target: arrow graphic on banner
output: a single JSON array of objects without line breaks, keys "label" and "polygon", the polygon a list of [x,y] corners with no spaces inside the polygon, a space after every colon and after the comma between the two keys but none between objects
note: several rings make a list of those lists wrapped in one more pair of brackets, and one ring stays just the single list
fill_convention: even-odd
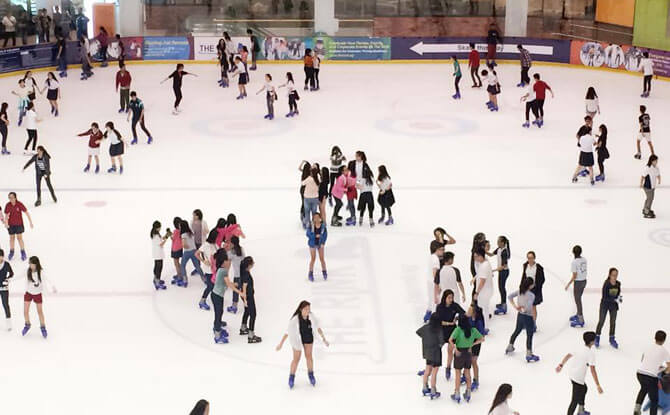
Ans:
[{"label": "arrow graphic on banner", "polygon": [[[441,54],[466,53],[470,51],[469,43],[442,43],[428,44],[421,41],[410,47],[410,50],[421,56],[428,53]],[[553,55],[553,46],[533,45],[523,45],[531,54],[542,55]],[[497,53],[519,53],[515,45],[509,44],[497,45]],[[488,45],[479,43],[474,46],[479,52],[486,52]]]}]

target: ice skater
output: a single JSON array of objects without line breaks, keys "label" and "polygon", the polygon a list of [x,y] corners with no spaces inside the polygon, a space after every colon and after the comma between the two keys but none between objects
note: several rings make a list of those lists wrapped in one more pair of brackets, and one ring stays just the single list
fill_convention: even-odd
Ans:
[{"label": "ice skater", "polygon": [[599,318],[596,331],[595,347],[599,349],[601,331],[608,313],[610,318],[609,343],[613,348],[618,349],[618,344],[615,337],[615,332],[617,313],[619,308],[619,304],[622,300],[621,291],[621,284],[618,280],[618,270],[615,268],[609,268],[608,277],[605,281],[602,288],[602,295],[599,310]]},{"label": "ice skater", "polygon": [[499,29],[495,22],[490,22],[486,38],[487,42],[487,49],[486,64],[490,69],[498,65],[495,61],[497,44],[502,42],[502,41]]},{"label": "ice skater", "polygon": [[[378,221],[378,225],[383,223],[387,226],[394,224],[391,208],[395,203],[395,199],[392,187],[392,182],[385,165],[378,166],[377,186],[379,187],[379,192],[377,200],[381,207],[382,213],[380,218]],[[388,210],[388,220],[385,221],[385,217]]]},{"label": "ice skater", "polygon": [[201,279],[204,279],[204,274],[200,266],[200,262],[196,256],[196,248],[193,233],[187,221],[183,220],[179,222],[180,237],[182,241],[183,253],[180,264],[181,268],[182,281],[182,285],[185,289],[188,285],[188,275],[186,271],[186,265],[190,260]]},{"label": "ice skater", "polygon": [[[318,195],[319,183],[319,171],[313,166],[309,166],[309,172],[307,177],[302,180],[301,185],[304,186],[303,197],[303,229],[307,229],[311,224],[312,217],[317,211],[319,203]],[[305,162],[303,169],[303,178],[309,164]]]},{"label": "ice skater", "polygon": [[[213,265],[216,270],[213,279],[210,280],[211,288],[210,296],[214,309],[214,321],[213,325],[214,339],[215,343],[220,344],[227,344],[229,341],[229,332],[224,328],[228,325],[222,319],[224,311],[224,300],[226,288],[233,292],[233,296],[236,297],[242,294],[238,286],[231,283],[229,276],[230,274],[231,261],[225,249],[220,248],[214,254],[213,259]],[[210,235],[215,232],[214,229]]]},{"label": "ice skater", "polygon": [[78,137],[89,136],[88,145],[88,150],[87,163],[83,171],[86,173],[90,170],[92,157],[94,158],[96,163],[95,174],[98,174],[100,170],[100,162],[99,158],[100,150],[100,145],[103,139],[103,134],[96,122],[93,122],[90,129],[84,132],[77,135]]},{"label": "ice skater", "polygon": [[640,105],[639,109],[641,114],[638,118],[639,125],[640,127],[638,136],[636,142],[636,147],[637,151],[633,158],[637,159],[641,159],[641,150],[640,143],[643,139],[646,141],[653,156],[655,154],[653,145],[652,143],[650,125],[650,117],[646,110],[646,106]]},{"label": "ice skater", "polygon": [[475,328],[471,327],[470,319],[465,315],[458,316],[458,326],[454,329],[449,338],[449,343],[452,348],[455,348],[454,353],[454,367],[455,371],[454,394],[450,398],[457,403],[461,403],[460,388],[461,383],[460,380],[462,370],[466,379],[466,389],[463,397],[467,403],[471,398],[471,388],[472,384],[470,370],[472,366],[472,347],[481,343],[484,341],[484,336]]},{"label": "ice skater", "polygon": [[191,73],[184,71],[184,65],[180,63],[176,65],[176,69],[167,77],[161,81],[161,85],[172,77],[173,83],[173,91],[175,96],[175,100],[174,104],[173,113],[175,115],[179,114],[182,110],[178,109],[183,97],[182,92],[182,85],[183,77],[188,75],[197,77],[197,74]]},{"label": "ice skater", "polygon": [[654,73],[653,61],[650,59],[648,51],[645,51],[639,65],[638,71],[642,71],[644,75],[643,82],[643,92],[641,95],[642,98],[648,98],[650,94],[651,90],[651,83]]},{"label": "ice skater", "polygon": [[153,268],[153,284],[156,290],[166,289],[165,283],[162,279],[162,274],[164,255],[164,246],[167,240],[170,236],[169,228],[165,234],[166,235],[161,235],[161,223],[158,221],[154,221],[151,228],[150,237],[152,245],[152,258],[154,263]]},{"label": "ice skater", "polygon": [[25,205],[18,200],[16,192],[10,192],[8,195],[9,202],[5,206],[4,212],[5,216],[4,221],[5,226],[8,230],[9,236],[9,241],[10,249],[8,257],[9,262],[13,259],[15,250],[15,242],[17,239],[20,248],[21,260],[24,261],[27,259],[23,237],[24,230],[23,215],[25,213],[31,229],[33,228],[33,224],[32,219]]},{"label": "ice skater", "polygon": [[117,92],[119,92],[120,102],[120,108],[117,113],[127,113],[130,109],[129,105],[130,97],[130,89],[132,81],[132,77],[129,71],[127,71],[125,64],[122,64],[116,74],[115,84]]},{"label": "ice skater", "polygon": [[[339,214],[343,204],[342,200],[347,192],[347,189],[355,186],[355,179],[351,177],[347,166],[340,166],[338,170],[338,174],[332,189],[331,193],[335,200],[335,205],[331,221],[331,226],[340,227],[342,226],[341,220],[342,218]],[[331,178],[336,175],[331,174]]]},{"label": "ice skater", "polygon": [[0,135],[2,136],[1,149],[2,147],[1,154],[4,155],[8,155],[12,153],[7,150],[8,129],[9,123],[7,111],[8,107],[8,103],[4,102],[0,105]]},{"label": "ice skater", "polygon": [[534,331],[537,331],[537,319],[538,315],[537,308],[543,301],[543,287],[545,280],[545,278],[543,266],[536,262],[536,255],[534,251],[529,251],[526,256],[527,261],[523,265],[522,279],[525,278],[529,278],[533,280],[533,284],[531,291],[534,295],[533,311]]},{"label": "ice skater", "polygon": [[269,120],[274,120],[274,101],[277,100],[277,94],[274,86],[272,83],[272,76],[269,74],[265,74],[265,84],[257,91],[256,95],[257,95],[264,91],[266,92],[266,99],[267,109],[268,113],[263,118]]},{"label": "ice skater", "polygon": [[573,292],[576,309],[576,314],[570,317],[570,327],[584,327],[584,322],[582,302],[582,298],[587,282],[587,276],[588,264],[586,259],[582,255],[582,249],[580,245],[575,245],[572,250],[574,258],[571,265],[571,277],[565,288],[566,292],[572,284],[573,286]]},{"label": "ice skater", "polygon": [[433,234],[434,238],[439,242],[443,243],[445,246],[448,245],[455,244],[456,240],[450,235],[441,227],[438,227],[434,229]]},{"label": "ice skater", "polygon": [[438,304],[439,277],[439,273],[442,266],[442,260],[444,253],[444,245],[440,242],[436,241],[432,241],[429,246],[430,253],[429,262],[429,270],[427,282],[427,305],[423,320],[425,324],[428,321],[435,308],[435,305]]},{"label": "ice skater", "polygon": [[512,395],[512,385],[504,383],[500,385],[495,395],[491,406],[489,410],[488,415],[519,415],[519,412],[510,409],[508,402]]},{"label": "ice skater", "polygon": [[455,94],[451,96],[454,99],[461,99],[459,84],[462,77],[462,73],[461,70],[460,65],[456,56],[457,55],[452,55],[453,71],[454,80]]},{"label": "ice skater", "polygon": [[[445,343],[450,338],[457,324],[457,316],[465,314],[465,310],[460,305],[454,301],[454,292],[448,289],[443,292],[439,303],[435,309],[435,314],[441,323]],[[451,379],[451,370],[454,354],[454,345],[448,342],[447,355],[447,364],[445,367],[445,377],[447,381]],[[422,370],[418,375],[422,376],[425,374]],[[431,319],[429,315],[428,319],[424,323]]]},{"label": "ice skater", "polygon": [[32,71],[28,70],[25,74],[23,79],[28,90],[28,97],[31,102],[36,101],[36,94],[39,90],[36,79],[32,76]]},{"label": "ice skater", "polygon": [[29,91],[23,79],[18,80],[18,88],[11,91],[12,94],[18,97],[17,109],[18,107],[18,126],[21,126],[26,112],[27,107],[30,102],[28,97]]},{"label": "ice skater", "polygon": [[[428,324],[427,322],[415,332],[422,339],[422,354],[426,364],[423,375],[423,387],[422,392],[423,396],[429,396],[431,400],[438,398],[442,395],[437,391],[436,386],[437,378],[439,370],[442,365],[442,347],[445,343],[444,332],[441,326],[441,322],[437,314],[430,317]],[[430,379],[430,387],[427,385]]]},{"label": "ice skater", "polygon": [[238,100],[243,99],[247,97],[246,86],[248,82],[248,74],[246,71],[246,67],[242,60],[242,57],[236,56],[234,60],[235,64],[234,65],[235,70],[232,76],[238,78],[238,85],[239,95],[235,98]]},{"label": "ice skater", "polygon": [[[230,250],[226,252],[231,261],[231,265],[234,285],[239,289],[241,289],[241,272],[240,268],[242,260],[246,257],[245,252],[243,248],[240,244],[240,240],[238,236],[232,236],[230,239]],[[226,309],[229,313],[236,314],[238,310],[238,306],[239,298],[238,291],[234,291],[232,298],[232,305]]]},{"label": "ice skater", "polygon": [[593,172],[594,159],[593,155],[595,140],[591,134],[591,127],[582,127],[579,133],[578,146],[580,150],[580,153],[577,166],[572,177],[572,183],[577,183],[582,171],[586,170],[590,180],[591,185],[595,184]]},{"label": "ice skater", "polygon": [[[647,347],[642,356],[641,363],[636,374],[637,379],[640,385],[640,389],[637,395],[634,411],[634,415],[640,415],[642,405],[646,396],[649,396],[649,407],[650,415],[657,415],[658,411],[659,403],[658,373],[661,372],[661,368],[665,367],[664,374],[670,374],[670,354],[664,346],[667,337],[666,332],[660,330],[655,333],[654,340],[654,344]],[[667,411],[664,409],[663,414]]]},{"label": "ice skater", "polygon": [[[460,270],[453,265],[454,261],[454,252],[446,251],[441,257],[443,264],[434,278],[433,282],[435,289],[435,296],[436,300],[445,290],[450,290],[454,293],[461,293],[460,302],[455,295],[454,301],[462,305],[465,305],[466,297],[464,288],[461,277]],[[440,244],[443,242],[436,241],[432,241]],[[438,252],[438,259],[440,256]]]},{"label": "ice skater", "polygon": [[44,88],[39,91],[41,95],[47,89],[47,100],[49,101],[51,108],[51,114],[57,117],[59,113],[58,99],[60,99],[60,87],[59,82],[53,72],[48,72],[47,79],[46,77]]},{"label": "ice skater", "polygon": [[124,167],[123,166],[123,157],[125,146],[125,141],[119,132],[115,128],[113,122],[110,121],[105,124],[106,129],[103,135],[104,140],[111,135],[109,153],[112,166],[106,171],[109,173],[115,173],[117,170],[116,163],[118,160],[119,166],[119,174],[123,174]]},{"label": "ice skater", "polygon": [[593,331],[588,331],[583,334],[583,339],[585,347],[579,352],[574,355],[569,353],[561,361],[556,368],[557,374],[561,371],[568,360],[574,358],[571,364],[569,376],[572,384],[572,395],[567,414],[574,415],[574,411],[578,408],[578,415],[582,415],[590,413],[585,410],[585,397],[588,389],[585,380],[587,370],[589,368],[597,388],[598,393],[602,394],[603,390],[600,384],[596,369],[596,363],[594,347],[596,335]]},{"label": "ice skater", "polygon": [[81,37],[79,41],[79,57],[81,65],[82,72],[80,76],[80,80],[86,80],[90,77],[94,75],[92,69],[92,65],[91,60],[88,49],[88,41],[85,37]]},{"label": "ice skater", "polygon": [[596,114],[600,115],[599,99],[594,87],[590,86],[587,90],[585,98],[585,109],[586,115],[593,119],[594,119]]},{"label": "ice skater", "polygon": [[57,68],[60,78],[67,77],[67,62],[66,47],[67,43],[66,40],[61,33],[55,33],[56,41],[56,61],[59,63]]},{"label": "ice skater", "polygon": [[180,224],[183,220],[179,217],[174,217],[173,220],[174,231],[171,233],[169,227],[166,232],[170,234],[171,242],[171,256],[176,273],[173,277],[171,283],[172,285],[183,286],[184,282],[183,274],[182,274],[180,261],[183,256],[183,244],[180,231]]},{"label": "ice skater", "polygon": [[516,323],[516,327],[510,338],[509,344],[505,352],[508,355],[514,353],[514,344],[518,336],[522,330],[526,330],[526,356],[525,358],[528,363],[536,362],[541,359],[533,353],[533,334],[535,330],[535,326],[533,316],[533,307],[535,296],[532,292],[533,280],[530,278],[523,278],[518,291],[511,292],[508,298],[513,307],[518,311]]},{"label": "ice skater", "polygon": [[546,91],[548,90],[551,94],[552,98],[554,98],[554,93],[550,86],[546,83],[540,79],[540,74],[536,73],[533,76],[533,89],[535,93],[535,103],[537,114],[537,120],[533,123],[540,127],[540,129],[543,125],[544,109],[544,104],[546,97]]},{"label": "ice skater", "polygon": [[606,125],[602,124],[599,127],[599,134],[595,135],[597,140],[595,146],[596,146],[597,160],[598,165],[600,174],[594,178],[595,180],[605,182],[605,170],[604,163],[610,156],[609,152],[607,148],[607,140],[608,130]]},{"label": "ice skater", "polygon": [[306,234],[308,241],[308,245],[310,253],[310,257],[308,278],[312,283],[314,280],[314,275],[313,271],[317,250],[321,266],[323,279],[327,280],[328,275],[325,260],[325,255],[324,250],[328,234],[327,229],[322,217],[319,213],[314,213],[313,216],[312,223],[307,230]]},{"label": "ice skater", "polygon": [[319,212],[323,220],[327,220],[326,204],[329,194],[329,187],[330,176],[328,167],[325,166],[320,168],[320,179],[318,195],[319,203]]},{"label": "ice skater", "polygon": [[477,269],[475,279],[476,281],[475,292],[472,298],[477,301],[483,312],[486,330],[488,332],[490,325],[489,323],[491,314],[490,311],[490,303],[493,293],[493,281],[491,265],[486,258],[486,250],[480,247],[475,250],[474,257],[477,264]]},{"label": "ice skater", "polygon": [[320,90],[320,86],[319,75],[320,71],[321,57],[314,51],[312,51],[313,59],[313,71],[314,83],[315,85],[313,90],[315,91],[319,91]]},{"label": "ice skater", "polygon": [[308,378],[312,386],[316,386],[316,380],[314,374],[313,349],[314,337],[314,330],[318,333],[326,347],[330,346],[316,316],[311,311],[311,304],[307,301],[302,300],[291,318],[286,332],[275,349],[279,352],[288,338],[293,352],[293,357],[291,363],[288,384],[291,389],[294,387],[295,379],[295,375],[301,356],[302,349],[304,350],[308,373]]},{"label": "ice skater", "polygon": [[490,73],[489,71],[485,69],[482,71],[482,75],[487,83],[488,84],[487,89],[489,100],[486,104],[490,111],[498,111],[499,109],[497,99],[497,95],[500,94],[500,85],[497,76],[497,74],[492,68]]},{"label": "ice skater", "polygon": [[507,299],[506,282],[509,276],[509,261],[511,253],[509,245],[509,239],[505,236],[499,236],[497,240],[497,247],[493,252],[497,259],[497,268],[493,271],[498,273],[498,289],[500,294],[501,302],[496,305],[495,315],[505,315],[507,312]]},{"label": "ice skater", "polygon": [[656,216],[652,209],[652,204],[654,199],[656,186],[661,184],[661,176],[658,167],[658,157],[655,155],[651,155],[647,163],[640,180],[640,186],[644,191],[646,196],[643,209],[643,216],[646,218],[655,218]]},{"label": "ice skater", "polygon": [[520,98],[520,102],[525,102],[525,121],[522,125],[523,128],[530,128],[530,122],[529,117],[531,110],[535,118],[533,124],[537,125],[539,119],[539,115],[537,109],[536,96],[532,82],[528,87],[528,88],[525,94]]},{"label": "ice skater", "polygon": [[289,113],[286,114],[286,117],[292,117],[299,114],[297,102],[300,98],[296,89],[292,73],[287,71],[286,76],[286,82],[283,84],[278,86],[278,88],[287,87],[289,109]]},{"label": "ice skater", "polygon": [[520,44],[517,44],[517,50],[519,51],[519,55],[521,68],[520,82],[516,87],[524,87],[531,82],[529,75],[529,71],[532,65],[532,60],[529,51]]},{"label": "ice skater", "polygon": [[56,293],[57,289],[44,274],[39,258],[36,256],[31,256],[29,260],[29,267],[27,272],[26,287],[26,291],[24,297],[24,312],[25,324],[22,332],[22,336],[26,335],[31,327],[29,311],[31,303],[35,302],[40,323],[40,329],[43,337],[47,339],[47,333],[45,319],[43,311],[43,292],[45,284],[49,288],[52,293]]},{"label": "ice skater", "polygon": [[[204,220],[202,211],[199,209],[195,209],[192,213],[192,218],[190,224],[192,232],[193,231],[195,243],[196,248],[199,249],[203,244],[208,236],[209,236],[210,230],[206,221]],[[195,275],[193,272],[191,275]],[[218,237],[218,231],[217,234]]]},{"label": "ice skater", "polygon": [[[477,301],[472,301],[466,312],[466,316],[469,318],[471,326],[476,329],[482,334],[486,331],[482,309],[477,305]],[[478,360],[481,352],[482,343],[474,345],[471,349],[472,355],[472,376],[471,391],[476,391],[479,387],[479,374],[480,376]],[[460,380],[461,384],[466,383],[466,378],[463,374]]]},{"label": "ice skater", "polygon": [[315,86],[314,82],[314,69],[312,51],[309,47],[305,51],[304,59],[303,60],[305,76],[304,89],[306,92],[309,88],[310,91],[314,91]]},{"label": "ice skater", "polygon": [[11,310],[10,310],[8,286],[11,279],[13,278],[14,274],[12,267],[8,262],[4,260],[4,251],[0,248],[0,298],[3,307],[6,320],[5,329],[10,332],[12,329]]},{"label": "ice skater", "polygon": [[37,199],[35,203],[35,207],[39,207],[41,204],[41,184],[43,177],[51,194],[53,202],[57,204],[57,198],[50,179],[51,173],[50,162],[51,158],[49,154],[43,146],[37,146],[37,153],[30,158],[28,162],[24,165],[23,170],[24,172],[31,164],[35,163],[36,187]]},{"label": "ice skater", "polygon": [[138,123],[148,138],[147,140],[147,144],[151,144],[153,141],[152,135],[147,129],[145,125],[145,108],[143,102],[137,97],[137,93],[133,90],[130,94],[130,100],[128,107],[131,111],[126,118],[129,122],[132,114],[131,128],[133,136],[133,140],[131,141],[131,145],[137,144],[138,140],[136,128]]},{"label": "ice skater", "polygon": [[[26,142],[24,146],[24,155],[33,155],[36,149],[38,139],[37,124],[40,120],[35,110],[34,104],[32,101],[27,104],[25,111],[25,126],[27,134],[27,138]],[[27,149],[32,145],[32,153]]]},{"label": "ice skater", "polygon": [[359,226],[362,226],[365,209],[367,209],[369,218],[369,222],[371,229],[375,225],[373,216],[374,210],[374,199],[372,194],[374,179],[372,172],[368,164],[364,162],[361,176],[361,180],[357,182],[357,187],[360,191],[358,208],[359,212]]},{"label": "ice skater", "polygon": [[241,296],[245,304],[245,308],[239,333],[241,335],[247,335],[247,340],[250,344],[262,342],[262,338],[255,335],[255,326],[257,314],[255,298],[254,280],[250,272],[254,265],[253,257],[247,256],[242,261],[240,265],[242,290]]},{"label": "ice skater", "polygon": [[[202,277],[205,288],[199,302],[199,308],[205,310],[210,310],[210,306],[207,304],[207,300],[213,288],[216,277],[216,263],[214,257],[215,253],[219,249],[216,245],[216,238],[218,234],[216,230],[212,230],[207,236],[203,244],[199,245],[197,241],[195,241],[195,231],[194,234],[194,238],[196,249],[195,257],[202,264],[204,276]],[[197,274],[197,269],[190,274]]]},{"label": "ice skater", "polygon": [[228,57],[226,51],[226,42],[223,38],[218,41],[217,48],[217,62],[220,69],[220,78],[218,82],[218,85],[223,88],[229,87],[229,81],[228,74],[230,65]]},{"label": "ice skater", "polygon": [[336,180],[341,174],[340,168],[346,164],[346,158],[339,147],[340,146],[333,146],[331,150],[330,158],[329,193],[329,203],[331,207],[333,206],[332,195],[332,189],[334,185]]},{"label": "ice skater", "polygon": [[477,50],[474,43],[469,43],[470,49],[468,60],[468,65],[473,83],[472,88],[479,88],[482,86],[482,82],[480,76],[479,77],[480,57],[479,53]]}]

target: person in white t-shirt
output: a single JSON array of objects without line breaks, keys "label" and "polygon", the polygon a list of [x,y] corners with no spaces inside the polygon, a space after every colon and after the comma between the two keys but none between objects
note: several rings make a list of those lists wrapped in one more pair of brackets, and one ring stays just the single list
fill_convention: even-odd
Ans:
[{"label": "person in white t-shirt", "polygon": [[530,111],[532,111],[536,121],[540,118],[537,110],[536,101],[536,95],[533,87],[535,82],[531,81],[528,86],[526,93],[521,97],[520,102],[525,102],[525,121],[521,126],[525,128],[530,128],[530,124],[529,117]]},{"label": "person in white t-shirt", "polygon": [[152,243],[152,257],[154,261],[153,274],[154,276],[153,283],[156,290],[162,289],[166,289],[165,283],[161,278],[163,265],[164,253],[163,247],[170,235],[169,229],[164,236],[160,233],[162,224],[158,221],[153,221],[151,232],[150,234]]},{"label": "person in white t-shirt", "polygon": [[497,391],[488,414],[489,415],[519,415],[519,412],[515,411],[509,408],[508,401],[512,396],[512,385],[504,383],[500,385]]},{"label": "person in white t-shirt", "polygon": [[634,412],[634,415],[640,415],[642,403],[647,395],[649,396],[650,406],[650,415],[657,415],[659,398],[658,385],[658,373],[662,371],[666,373],[670,373],[670,354],[667,349],[663,347],[667,336],[664,331],[659,330],[655,334],[655,343],[647,348],[642,356],[640,367],[637,371],[637,378],[640,385],[640,390],[637,396]]},{"label": "person in white t-shirt", "polygon": [[29,313],[30,303],[35,302],[39,317],[41,333],[44,338],[47,338],[47,333],[43,308],[43,293],[45,286],[49,287],[52,293],[56,293],[57,289],[44,274],[39,258],[36,256],[29,257],[29,267],[27,272],[26,285],[26,291],[24,295],[24,313],[25,323],[21,336],[25,336],[31,328]]},{"label": "person in white t-shirt", "polygon": [[651,209],[654,198],[656,186],[661,184],[661,176],[657,165],[658,163],[658,157],[655,155],[651,155],[646,166],[643,171],[640,181],[640,187],[644,190],[646,197],[643,209],[643,216],[646,218],[655,218],[655,212]]},{"label": "person in white t-shirt", "polygon": [[594,147],[596,141],[592,135],[591,127],[586,126],[582,126],[578,133],[578,146],[580,149],[580,153],[577,166],[573,174],[572,182],[576,184],[581,171],[586,169],[592,186],[595,184],[593,173],[594,157]]},{"label": "person in white t-shirt", "polygon": [[429,270],[429,274],[427,284],[427,297],[428,299],[426,311],[423,318],[425,324],[429,320],[435,308],[435,305],[439,303],[439,296],[436,291],[435,284],[436,279],[439,279],[439,274],[441,266],[441,260],[444,254],[444,245],[437,241],[432,241],[430,245]]},{"label": "person in white t-shirt", "polygon": [[582,302],[582,298],[587,282],[587,259],[581,256],[582,252],[581,246],[575,245],[572,250],[574,257],[571,266],[571,277],[565,288],[566,292],[572,284],[573,286],[573,293],[577,311],[576,315],[570,316],[570,323],[571,327],[584,327],[584,323]]},{"label": "person in white t-shirt", "polygon": [[[37,126],[38,118],[37,114],[35,110],[34,104],[32,101],[27,104],[24,120],[25,122],[25,126],[27,133],[27,140],[24,147],[24,154],[28,155],[34,153],[36,149],[38,137],[37,132]],[[32,153],[28,149],[32,142]]]},{"label": "person in white t-shirt", "polygon": [[489,262],[486,258],[486,251],[480,248],[475,251],[475,260],[478,265],[475,277],[476,281],[476,287],[473,299],[476,300],[484,315],[485,329],[485,333],[481,334],[487,334],[489,329],[490,309],[490,303],[493,293],[493,275],[491,266]]},{"label": "person in white t-shirt", "polygon": [[260,88],[256,94],[257,95],[266,90],[266,99],[268,114],[264,116],[265,119],[272,120],[274,117],[274,101],[276,100],[277,96],[275,88],[272,83],[272,76],[269,74],[265,74],[265,84]]},{"label": "person in white t-shirt", "polygon": [[643,57],[640,62],[640,67],[639,65],[638,71],[642,71],[644,75],[643,82],[643,92],[640,97],[646,98],[649,97],[651,90],[651,81],[653,77],[654,73],[653,62],[649,56],[649,52],[644,52]]},{"label": "person in white t-shirt", "polygon": [[435,296],[436,300],[441,296],[444,291],[449,290],[455,293],[460,292],[462,301],[457,301],[456,295],[454,295],[454,301],[465,308],[466,298],[464,288],[461,277],[460,270],[453,266],[454,258],[454,252],[444,252],[443,259],[444,264],[438,273],[434,281],[435,287]]},{"label": "person in white t-shirt", "polygon": [[583,340],[585,345],[584,349],[574,355],[569,353],[566,355],[556,369],[558,374],[563,368],[567,361],[574,357],[569,370],[569,375],[572,385],[572,398],[566,414],[573,415],[576,408],[579,407],[578,411],[578,415],[589,414],[585,410],[585,396],[587,392],[587,388],[585,380],[587,371],[590,368],[591,373],[597,388],[598,393],[602,394],[603,390],[600,384],[596,370],[595,353],[594,347],[596,336],[595,332],[590,331],[583,333]]}]

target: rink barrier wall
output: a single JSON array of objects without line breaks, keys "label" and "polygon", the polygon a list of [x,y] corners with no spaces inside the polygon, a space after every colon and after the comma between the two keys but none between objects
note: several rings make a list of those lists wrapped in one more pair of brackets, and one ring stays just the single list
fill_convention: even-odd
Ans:
[{"label": "rink barrier wall", "polygon": [[[321,36],[289,38],[271,37],[261,39],[257,62],[269,64],[300,64],[307,48],[315,50],[324,57],[324,63],[360,64],[389,63],[447,63],[454,55],[465,64],[470,49],[469,44],[474,43],[484,63],[488,47],[484,38],[372,37],[336,37]],[[614,45],[574,40],[535,39],[510,37],[504,39],[505,43],[497,46],[496,60],[501,63],[519,65],[517,43],[529,50],[535,66],[554,65],[578,67],[639,75],[635,70],[644,51],[648,51],[654,63],[656,78],[670,80],[670,52],[644,49],[626,45]],[[156,36],[122,38],[125,48],[124,58],[128,64],[166,64],[184,62],[191,64],[216,64],[216,45],[219,39],[215,36],[162,37]],[[25,46],[0,50],[0,77],[17,75],[28,69],[37,71],[56,70],[56,44],[42,44]],[[66,58],[69,68],[79,68],[79,42],[69,41],[66,48]],[[89,42],[89,51],[95,63],[101,61],[99,42],[92,38]],[[120,51],[117,41],[108,45],[108,57],[113,60],[118,59]],[[232,37],[238,48],[245,46],[250,50],[251,46],[248,37]]]}]

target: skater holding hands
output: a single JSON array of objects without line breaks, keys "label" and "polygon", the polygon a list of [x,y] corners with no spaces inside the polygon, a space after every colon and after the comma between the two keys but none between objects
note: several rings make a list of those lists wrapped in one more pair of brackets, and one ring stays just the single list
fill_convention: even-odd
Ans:
[{"label": "skater holding hands", "polygon": [[287,330],[275,350],[280,351],[284,343],[288,339],[293,351],[293,358],[290,367],[290,372],[288,384],[291,389],[294,387],[295,375],[301,356],[301,349],[304,349],[308,372],[308,377],[312,386],[316,386],[316,380],[314,374],[313,352],[314,334],[314,328],[320,336],[324,344],[328,347],[329,343],[326,339],[318,320],[311,311],[311,304],[306,301],[301,301],[289,322]]},{"label": "skater holding hands", "polygon": [[165,235],[161,235],[160,231],[161,229],[161,223],[158,221],[153,221],[150,237],[152,242],[152,257],[154,261],[153,274],[154,274],[153,283],[156,290],[162,289],[166,289],[165,283],[161,278],[162,274],[164,254],[163,247],[171,234],[169,229],[167,229]]},{"label": "skater holding hands", "polygon": [[91,162],[92,157],[94,157],[96,163],[95,174],[98,174],[100,170],[100,162],[99,158],[100,148],[100,144],[103,139],[103,134],[99,128],[98,124],[95,122],[93,122],[90,129],[84,132],[77,135],[79,137],[85,136],[89,136],[88,147],[88,151],[87,164],[84,169],[84,172],[88,172],[90,170]]}]

